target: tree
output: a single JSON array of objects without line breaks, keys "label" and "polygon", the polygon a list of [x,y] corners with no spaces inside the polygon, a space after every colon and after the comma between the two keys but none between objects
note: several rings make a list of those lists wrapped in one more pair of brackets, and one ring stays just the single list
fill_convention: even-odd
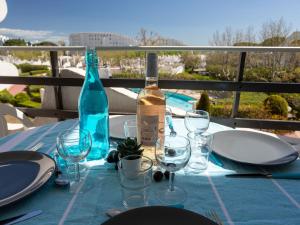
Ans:
[{"label": "tree", "polygon": [[194,72],[194,70],[200,67],[200,56],[189,52],[190,53],[185,53],[181,55],[181,60],[182,62],[185,66],[185,71],[190,73]]},{"label": "tree", "polygon": [[207,93],[208,92],[203,92],[201,95],[200,99],[199,100],[196,105],[196,109],[199,110],[203,110],[209,112],[210,112],[210,102],[209,97]]},{"label": "tree", "polygon": [[[290,34],[291,26],[287,25],[287,24],[282,17],[278,20],[271,20],[263,24],[260,32],[261,40],[261,45],[266,46],[280,46],[285,45],[287,37]],[[286,62],[283,59],[283,58],[285,54],[283,53],[271,53],[273,54],[264,55],[263,62],[265,67],[269,67],[272,69],[272,73],[270,75],[269,80],[273,80],[275,76],[275,72],[281,67],[285,67]]]},{"label": "tree", "polygon": [[37,43],[33,44],[33,46],[56,46],[58,45],[54,43],[49,41],[44,41]]},{"label": "tree", "polygon": [[4,46],[26,46],[26,41],[23,39],[8,39],[10,40],[6,40],[3,45]]},{"label": "tree", "polygon": [[144,46],[146,45],[153,46],[157,45],[163,40],[162,36],[155,32],[151,31],[147,31],[146,29],[142,28],[141,28],[137,36],[137,39],[140,45]]}]

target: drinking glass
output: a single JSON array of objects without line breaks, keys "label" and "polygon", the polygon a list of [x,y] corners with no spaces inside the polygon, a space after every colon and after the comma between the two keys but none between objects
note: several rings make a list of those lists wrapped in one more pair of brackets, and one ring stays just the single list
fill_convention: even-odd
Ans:
[{"label": "drinking glass", "polygon": [[137,137],[137,124],[135,119],[131,120],[129,120],[125,121],[124,126],[124,133],[126,138],[133,138]]},{"label": "drinking glass", "polygon": [[190,110],[192,111],[187,111],[185,117],[184,121],[186,129],[190,132],[194,132],[196,135],[200,135],[208,129],[210,120],[209,113],[205,111],[201,110]]},{"label": "drinking glass", "polygon": [[168,205],[172,205],[179,204],[184,202],[186,198],[186,192],[182,189],[178,187],[174,186],[174,182],[175,172],[185,167],[190,159],[191,153],[190,141],[185,137],[177,135],[173,136],[169,135],[164,137],[157,140],[155,153],[156,159],[159,165],[163,168],[170,172],[169,183],[169,187],[166,189],[158,192],[158,198],[164,203]]},{"label": "drinking glass", "polygon": [[92,144],[92,140],[89,131],[83,129],[75,128],[76,129],[71,129],[61,132],[57,138],[57,144],[56,142],[58,154],[65,160],[70,163],[73,163],[75,167],[75,183],[76,183],[80,182],[79,163],[82,160],[86,158],[89,153],[91,149]]},{"label": "drinking glass", "polygon": [[148,205],[149,188],[152,180],[152,171],[153,161],[149,158],[144,156],[136,155],[130,155],[120,159],[118,163],[118,167],[119,179],[122,190],[122,202],[125,208],[129,209],[132,208],[140,207]]},{"label": "drinking glass", "polygon": [[213,138],[212,134],[204,133],[200,135],[195,135],[195,133],[193,132],[189,132],[187,136],[190,141],[191,145],[191,157],[187,166],[185,169],[186,172],[195,174],[200,173],[206,170],[208,166],[208,161],[209,155],[211,152],[211,146]]}]

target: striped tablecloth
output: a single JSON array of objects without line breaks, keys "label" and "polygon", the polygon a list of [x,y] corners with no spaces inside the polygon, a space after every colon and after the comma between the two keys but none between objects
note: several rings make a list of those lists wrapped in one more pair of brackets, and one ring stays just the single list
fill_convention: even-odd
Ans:
[{"label": "striped tablecloth", "polygon": [[[223,176],[229,170],[244,171],[254,170],[252,168],[232,163],[222,158],[225,169],[210,163],[207,171],[199,176],[184,174],[183,170],[176,174],[175,182],[186,190],[188,194],[188,198],[184,205],[186,209],[205,215],[208,211],[213,210],[219,215],[225,224],[258,225],[276,224],[295,225],[300,224],[300,180],[250,179],[228,178]],[[122,208],[120,187],[118,181],[117,172],[103,160],[98,166],[92,168],[85,175],[85,179],[75,194],[71,194],[68,190],[56,187],[52,179],[37,192],[26,198],[12,205],[0,209],[0,220],[5,218],[39,209],[44,213],[21,224],[39,224],[99,224],[108,219],[105,214],[108,209],[115,208]],[[27,149],[42,141],[44,145],[39,151],[49,154],[55,149],[55,139],[59,132],[65,129],[74,127],[78,124],[78,120],[69,120],[40,127],[12,135],[0,139],[0,152]],[[164,181],[159,183],[153,183],[151,187],[150,200],[150,205],[159,205],[155,197],[155,192],[168,183]],[[287,167],[276,169],[279,170],[300,171],[300,160]],[[211,123],[210,132],[214,132],[229,129],[217,124]],[[174,128],[181,132],[186,133],[182,120],[177,120]]]}]

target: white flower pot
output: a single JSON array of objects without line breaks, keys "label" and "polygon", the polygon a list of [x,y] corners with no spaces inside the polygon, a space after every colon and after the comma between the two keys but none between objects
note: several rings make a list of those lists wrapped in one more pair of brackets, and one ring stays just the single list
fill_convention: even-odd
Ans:
[{"label": "white flower pot", "polygon": [[134,159],[121,159],[122,161],[122,169],[124,173],[125,176],[130,178],[134,178],[138,175],[141,168],[141,156],[140,158]]}]

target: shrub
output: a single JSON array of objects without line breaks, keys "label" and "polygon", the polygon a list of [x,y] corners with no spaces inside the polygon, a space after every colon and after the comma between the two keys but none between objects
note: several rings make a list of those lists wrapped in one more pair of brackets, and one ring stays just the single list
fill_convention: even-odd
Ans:
[{"label": "shrub", "polygon": [[195,72],[193,71],[198,68],[199,68],[200,64],[200,57],[199,55],[195,55],[191,53],[183,53],[181,56],[181,60],[185,67],[185,71],[189,73]]},{"label": "shrub", "polygon": [[14,97],[14,98],[16,102],[16,103],[25,102],[23,101],[28,101],[30,100],[30,96],[26,93],[24,92],[23,92],[16,94]]},{"label": "shrub", "polygon": [[39,70],[47,70],[48,72],[48,66],[44,65],[33,65],[26,63],[24,64],[19,64],[18,66],[21,70],[22,74],[23,73]]},{"label": "shrub", "polygon": [[46,74],[50,71],[46,70],[33,70],[35,71],[30,71],[30,75],[34,75],[43,74],[47,73]]},{"label": "shrub", "polygon": [[0,102],[5,103],[6,103],[14,104],[14,98],[5,88],[4,90],[0,91]]},{"label": "shrub", "polygon": [[286,117],[287,117],[288,113],[288,104],[286,100],[282,97],[278,95],[271,95],[265,99],[264,102],[265,109],[272,114],[279,115]]},{"label": "shrub", "polygon": [[41,104],[42,103],[34,102],[29,100],[29,101],[20,102],[16,104],[16,106],[21,107],[36,108],[40,108]]},{"label": "shrub", "polygon": [[[237,116],[241,118],[265,119],[285,119],[281,116],[277,115],[275,116],[270,113],[263,108],[258,105],[242,104],[239,107],[238,114]],[[231,115],[232,109],[232,105],[230,104],[219,104],[215,105],[211,105],[210,110],[210,115],[214,117],[229,118]]]},{"label": "shrub", "polygon": [[39,92],[31,92],[30,95],[32,101],[37,102],[41,102],[41,96]]},{"label": "shrub", "polygon": [[207,93],[208,92],[203,92],[201,95],[200,99],[199,100],[196,105],[196,109],[199,110],[203,110],[209,112],[210,112],[210,102],[209,97]]},{"label": "shrub", "polygon": [[27,87],[27,92],[29,95],[33,92],[35,92],[39,93],[41,88],[44,86],[38,85],[30,85],[28,86]]},{"label": "shrub", "polygon": [[20,76],[25,77],[31,76],[30,75],[30,73],[28,72],[24,72],[26,73],[21,73]]},{"label": "shrub", "polygon": [[239,106],[238,114],[237,116],[241,118],[245,118],[262,119],[270,119],[272,118],[272,114],[271,114],[262,107],[258,105],[246,104]]},{"label": "shrub", "polygon": [[232,109],[232,106],[230,105],[221,105],[217,104],[219,105],[211,105],[210,110],[210,115],[214,117],[217,117],[226,118],[230,117]]}]

